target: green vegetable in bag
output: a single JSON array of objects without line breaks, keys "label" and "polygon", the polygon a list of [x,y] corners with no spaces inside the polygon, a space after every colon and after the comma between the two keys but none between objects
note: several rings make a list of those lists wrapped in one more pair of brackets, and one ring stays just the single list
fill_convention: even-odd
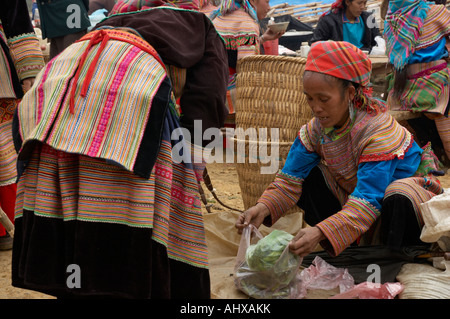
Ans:
[{"label": "green vegetable in bag", "polygon": [[[251,271],[265,271],[273,268],[286,247],[293,238],[292,234],[279,230],[273,230],[270,234],[258,241],[257,244],[249,246],[246,253],[246,261]],[[299,256],[290,253],[288,264],[297,264]],[[289,269],[289,265],[279,265],[286,270],[285,266]]]}]

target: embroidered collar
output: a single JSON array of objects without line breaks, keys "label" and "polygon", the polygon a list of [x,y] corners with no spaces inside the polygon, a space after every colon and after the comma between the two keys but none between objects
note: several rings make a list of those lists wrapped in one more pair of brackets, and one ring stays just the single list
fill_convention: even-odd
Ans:
[{"label": "embroidered collar", "polygon": [[342,13],[342,19],[343,23],[358,24],[360,23],[360,16],[356,18],[354,22],[350,22],[350,21],[346,16],[344,10]]},{"label": "embroidered collar", "polygon": [[354,124],[356,117],[356,113],[348,117],[345,123],[340,127],[323,128],[323,131],[322,142],[324,142],[324,138],[325,134],[330,140],[335,141],[344,136],[351,130]]}]

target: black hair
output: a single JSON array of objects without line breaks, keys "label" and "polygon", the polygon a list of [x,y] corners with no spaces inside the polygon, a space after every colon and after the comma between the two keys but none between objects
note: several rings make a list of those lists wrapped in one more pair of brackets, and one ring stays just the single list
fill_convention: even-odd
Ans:
[{"label": "black hair", "polygon": [[406,86],[407,80],[407,74],[408,66],[405,66],[403,69],[399,70],[394,70],[394,78],[393,93],[395,97],[399,97],[403,92]]}]

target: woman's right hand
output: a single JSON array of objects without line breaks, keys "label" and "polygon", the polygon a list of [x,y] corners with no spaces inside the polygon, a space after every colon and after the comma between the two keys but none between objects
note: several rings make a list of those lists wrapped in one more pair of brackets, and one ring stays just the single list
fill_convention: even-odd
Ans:
[{"label": "woman's right hand", "polygon": [[262,204],[263,203],[259,203],[254,206],[243,212],[238,218],[234,226],[238,229],[238,234],[242,234],[242,230],[250,224],[254,225],[257,229],[262,224],[265,218],[270,215],[270,212],[266,205]]}]

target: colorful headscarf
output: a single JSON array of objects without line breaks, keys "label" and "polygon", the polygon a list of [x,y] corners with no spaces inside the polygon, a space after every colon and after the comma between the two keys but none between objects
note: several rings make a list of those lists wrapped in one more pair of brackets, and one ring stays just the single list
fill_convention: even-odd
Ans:
[{"label": "colorful headscarf", "polygon": [[248,0],[222,0],[221,5],[214,11],[213,11],[209,17],[212,21],[213,20],[218,16],[222,15],[223,16],[228,14],[240,8],[242,8],[256,21],[258,21],[257,15],[255,10],[249,2]]},{"label": "colorful headscarf", "polygon": [[385,19],[383,35],[386,41],[387,54],[390,62],[396,70],[401,70],[404,66],[408,64],[409,59],[414,52],[420,35],[423,24],[430,6],[428,2],[423,0],[392,0],[389,4],[388,11]]},{"label": "colorful headscarf", "polygon": [[331,12],[333,13],[337,13],[340,11],[338,10],[344,9],[344,4],[343,4],[345,0],[336,0],[336,1],[332,3],[330,9],[324,12],[322,15],[323,16]]},{"label": "colorful headscarf", "polygon": [[170,6],[185,9],[198,11],[206,4],[208,0],[152,0],[118,0],[109,15],[121,13],[133,12],[155,7],[164,6]]},{"label": "colorful headscarf", "polygon": [[357,91],[353,100],[353,106],[359,109],[365,109],[369,112],[377,112],[385,110],[385,104],[380,100],[372,97],[372,88],[369,87],[372,68],[372,63],[368,56],[351,43],[343,41],[319,41],[313,43],[310,51],[308,55],[305,67],[305,71],[311,71],[329,75],[359,84]]}]

